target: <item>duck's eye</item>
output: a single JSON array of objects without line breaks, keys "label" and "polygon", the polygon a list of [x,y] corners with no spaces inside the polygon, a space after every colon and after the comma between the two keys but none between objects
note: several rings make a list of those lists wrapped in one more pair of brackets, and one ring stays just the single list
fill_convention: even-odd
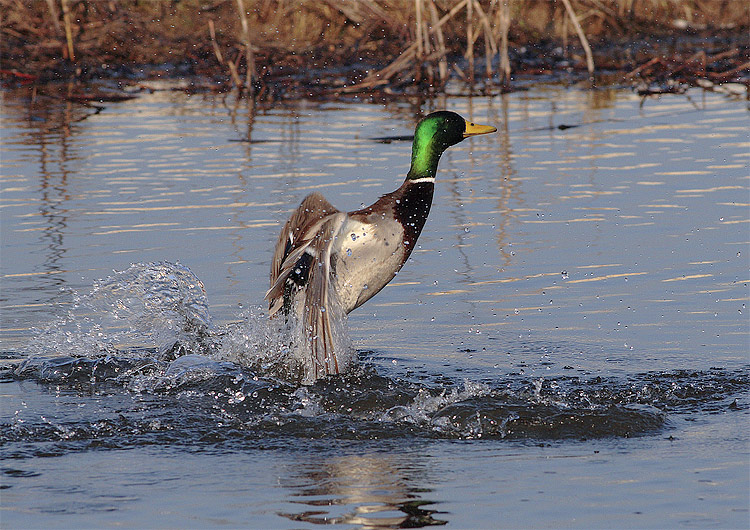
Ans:
[{"label": "duck's eye", "polygon": [[475,125],[472,121],[472,123],[470,123],[470,126],[474,126]]}]

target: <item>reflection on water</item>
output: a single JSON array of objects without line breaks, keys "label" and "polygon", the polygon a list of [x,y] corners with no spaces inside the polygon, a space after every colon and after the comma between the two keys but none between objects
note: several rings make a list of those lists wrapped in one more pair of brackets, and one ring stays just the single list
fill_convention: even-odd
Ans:
[{"label": "reflection on water", "polygon": [[[381,106],[356,102],[301,102],[273,108],[249,108],[235,99],[187,95],[158,84],[131,101],[84,106],[42,93],[3,91],[0,299],[4,401],[0,448],[14,463],[3,476],[10,526],[45,525],[48,513],[63,514],[56,525],[112,524],[106,513],[137,526],[153,526],[168,502],[172,511],[163,526],[247,525],[248,519],[264,526],[416,527],[459,521],[462,527],[511,526],[609,525],[613,508],[624,526],[659,527],[666,502],[683,521],[738,526],[746,520],[748,374],[747,353],[748,249],[747,110],[739,100],[699,91],[642,102],[627,90],[545,86],[497,97],[390,101]],[[409,166],[410,142],[371,140],[411,134],[418,112],[448,108],[500,129],[492,138],[464,142],[442,157],[432,213],[413,256],[391,285],[348,319],[361,361],[352,374],[300,388],[290,379],[283,336],[253,307],[264,298],[272,247],[281,223],[306,194],[317,189],[339,208],[353,210],[396,188]],[[128,472],[115,477],[95,471],[115,454]],[[55,488],[64,461],[74,486]],[[553,512],[561,506],[580,506],[583,497],[594,510]],[[570,451],[586,456],[580,469],[564,459]],[[204,462],[210,455],[222,462],[222,473]],[[554,491],[556,497],[532,503],[542,491]],[[138,476],[141,459],[156,465]],[[56,497],[40,505],[39,490]],[[128,479],[151,485],[134,491]],[[255,473],[232,467],[239,459]],[[200,505],[206,491],[221,492]]]},{"label": "reflection on water", "polygon": [[[290,475],[283,480],[282,486],[292,491],[290,504],[301,506],[299,510],[279,514],[292,520],[316,524],[352,524],[367,528],[415,528],[447,524],[424,497],[427,492],[409,484],[425,480],[420,475],[421,464],[405,461],[394,455],[373,452],[365,456],[350,455],[319,460],[308,454],[306,459],[293,462],[290,466]],[[403,465],[409,468],[402,471]]]},{"label": "reflection on water", "polygon": [[67,249],[65,240],[67,213],[66,203],[70,200],[69,177],[76,155],[71,153],[72,125],[88,116],[86,109],[67,101],[61,100],[58,94],[50,95],[36,91],[33,96],[26,110],[25,125],[29,130],[28,141],[31,151],[27,156],[30,163],[36,157],[39,178],[34,200],[38,205],[38,220],[23,222],[29,234],[39,233],[39,246],[46,249],[43,262],[38,265],[36,272],[40,274],[40,283],[39,290],[51,292],[50,303],[55,303],[60,300],[56,289],[63,285],[61,262]]}]

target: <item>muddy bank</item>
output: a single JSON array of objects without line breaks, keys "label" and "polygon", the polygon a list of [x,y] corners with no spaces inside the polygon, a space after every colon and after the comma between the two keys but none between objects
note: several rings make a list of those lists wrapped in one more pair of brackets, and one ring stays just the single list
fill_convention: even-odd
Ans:
[{"label": "muddy bank", "polygon": [[[518,89],[528,77],[558,77],[574,81],[593,77],[595,82],[633,85],[643,94],[681,91],[687,86],[733,83],[748,85],[750,77],[750,46],[748,36],[748,10],[743,2],[707,1],[680,6],[653,0],[634,2],[575,0],[565,2],[474,0],[389,3],[372,0],[358,2],[259,0],[190,0],[155,2],[95,2],[76,0],[23,1],[2,0],[1,32],[2,78],[4,84],[41,84],[60,81],[89,82],[102,79],[119,79],[132,84],[160,78],[191,78],[188,90],[225,92],[236,88],[263,101],[303,97],[342,97],[353,94],[398,95],[468,91],[491,92]],[[77,99],[98,97],[78,94]]]}]

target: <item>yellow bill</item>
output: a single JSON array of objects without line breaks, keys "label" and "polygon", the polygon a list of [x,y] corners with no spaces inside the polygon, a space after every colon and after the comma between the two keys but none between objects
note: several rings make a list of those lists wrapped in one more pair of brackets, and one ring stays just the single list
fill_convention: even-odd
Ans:
[{"label": "yellow bill", "polygon": [[497,132],[497,128],[492,126],[476,124],[472,122],[466,121],[465,132],[464,130],[463,137],[465,138],[467,137]]}]

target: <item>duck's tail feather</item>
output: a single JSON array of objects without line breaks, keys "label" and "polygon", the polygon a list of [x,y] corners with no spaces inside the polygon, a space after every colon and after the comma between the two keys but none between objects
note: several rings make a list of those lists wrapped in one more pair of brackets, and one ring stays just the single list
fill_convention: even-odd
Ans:
[{"label": "duck's tail feather", "polygon": [[344,214],[338,214],[328,218],[310,244],[309,250],[315,258],[309,270],[302,313],[306,346],[308,346],[312,361],[309,373],[313,380],[326,375],[342,373],[347,367],[344,359],[348,352],[339,352],[337,346],[337,327],[343,325],[346,315],[338,299],[333,282],[334,278],[331,269],[331,253],[334,246],[334,240],[344,221]]}]

